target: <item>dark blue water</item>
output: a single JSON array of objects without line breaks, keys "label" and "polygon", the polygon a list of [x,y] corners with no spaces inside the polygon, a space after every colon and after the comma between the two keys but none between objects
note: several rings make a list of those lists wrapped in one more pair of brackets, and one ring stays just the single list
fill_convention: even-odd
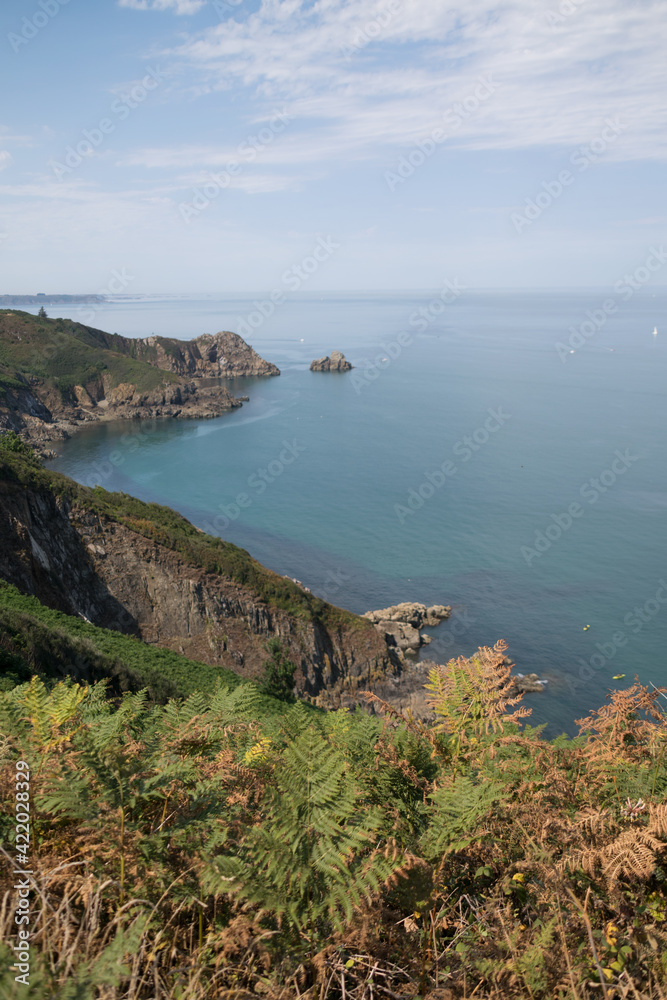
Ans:
[{"label": "dark blue water", "polygon": [[[428,656],[442,661],[504,638],[519,669],[548,678],[547,694],[529,696],[534,721],[572,730],[572,720],[602,702],[608,689],[630,683],[636,672],[644,683],[666,683],[667,579],[667,293],[646,287],[627,301],[614,292],[464,293],[446,307],[437,293],[303,297],[287,303],[261,323],[251,300],[168,300],[112,304],[97,312],[93,326],[130,335],[164,334],[186,338],[221,329],[243,330],[243,319],[258,326],[246,340],[282,370],[281,378],[238,381],[233,388],[251,397],[242,409],[212,421],[98,426],[75,436],[52,465],[77,479],[173,506],[198,525],[244,547],[270,568],[295,577],[332,602],[358,612],[406,600],[452,604],[455,616],[434,630]],[[338,347],[357,367],[346,375],[310,373],[308,362]],[[617,310],[587,337],[567,339],[611,297]]]}]

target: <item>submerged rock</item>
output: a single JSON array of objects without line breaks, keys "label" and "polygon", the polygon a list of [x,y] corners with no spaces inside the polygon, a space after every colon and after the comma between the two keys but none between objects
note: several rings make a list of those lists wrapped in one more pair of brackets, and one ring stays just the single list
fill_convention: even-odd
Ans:
[{"label": "submerged rock", "polygon": [[527,675],[519,674],[515,675],[512,679],[517,692],[524,693],[535,693],[545,691],[546,680],[540,680],[537,674],[532,673]]}]

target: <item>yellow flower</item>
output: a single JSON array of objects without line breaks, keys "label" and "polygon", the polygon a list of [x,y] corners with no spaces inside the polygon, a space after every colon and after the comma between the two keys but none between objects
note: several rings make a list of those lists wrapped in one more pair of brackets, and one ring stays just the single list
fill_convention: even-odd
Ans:
[{"label": "yellow flower", "polygon": [[615,924],[611,921],[606,925],[605,932],[605,936],[606,940],[610,947],[614,947],[617,943],[619,931]]},{"label": "yellow flower", "polygon": [[523,884],[525,880],[525,874],[521,872],[517,872],[512,876],[512,880],[517,883]]}]

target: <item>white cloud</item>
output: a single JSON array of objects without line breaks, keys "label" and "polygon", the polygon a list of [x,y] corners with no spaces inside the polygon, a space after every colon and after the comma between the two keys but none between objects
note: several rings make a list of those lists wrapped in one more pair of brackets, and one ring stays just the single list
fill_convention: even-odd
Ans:
[{"label": "white cloud", "polygon": [[8,151],[4,150],[0,150],[0,172],[10,166],[13,161],[13,157]]},{"label": "white cloud", "polygon": [[119,6],[132,9],[145,11],[152,10],[158,11],[173,10],[176,15],[184,15],[197,13],[200,9],[206,5],[207,0],[118,0]]},{"label": "white cloud", "polygon": [[287,102],[290,113],[309,121],[308,135],[301,135],[301,159],[315,158],[334,141],[339,157],[371,151],[387,156],[387,147],[408,146],[440,125],[447,108],[473,94],[480,77],[492,77],[497,91],[453,131],[447,143],[470,149],[524,149],[551,146],[571,147],[595,140],[605,119],[619,117],[627,126],[607,154],[612,160],[667,159],[667,106],[662,98],[667,85],[667,27],[662,0],[646,0],[640,5],[629,5],[623,0],[588,0],[555,23],[530,0],[470,0],[459,11],[424,0],[264,0],[255,14],[236,7],[232,16],[171,50],[171,55],[195,70],[198,85],[207,90],[245,87],[263,103]]}]

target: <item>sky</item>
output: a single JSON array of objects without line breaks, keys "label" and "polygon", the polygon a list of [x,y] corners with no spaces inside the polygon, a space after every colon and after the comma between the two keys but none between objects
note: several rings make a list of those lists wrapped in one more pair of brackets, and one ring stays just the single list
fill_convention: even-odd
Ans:
[{"label": "sky", "polygon": [[[667,21],[664,0],[468,0],[459,6],[437,0],[4,0],[0,13],[0,276],[0,294],[111,291],[226,295],[284,288],[285,271],[303,274],[303,290],[432,289],[454,279],[469,288],[605,287],[638,270],[667,236],[664,184],[667,149]],[[650,277],[657,286],[667,284],[667,266]]]}]

